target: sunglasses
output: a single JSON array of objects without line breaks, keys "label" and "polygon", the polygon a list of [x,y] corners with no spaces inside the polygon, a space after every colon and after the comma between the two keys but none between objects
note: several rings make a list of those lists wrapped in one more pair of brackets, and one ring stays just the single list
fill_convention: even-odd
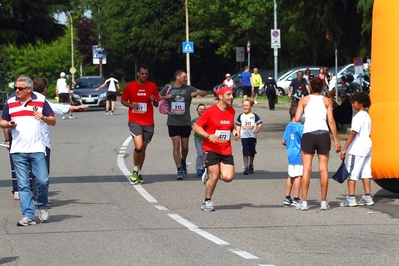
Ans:
[{"label": "sunglasses", "polygon": [[28,88],[26,87],[14,87],[14,91],[18,91],[16,90],[21,91],[22,91]]}]

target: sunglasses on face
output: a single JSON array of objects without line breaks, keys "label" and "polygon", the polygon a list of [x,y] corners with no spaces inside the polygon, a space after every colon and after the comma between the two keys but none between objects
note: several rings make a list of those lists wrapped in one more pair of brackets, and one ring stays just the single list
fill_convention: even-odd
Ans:
[{"label": "sunglasses on face", "polygon": [[22,91],[28,88],[26,87],[14,87],[14,91],[18,91],[16,90],[21,91]]}]

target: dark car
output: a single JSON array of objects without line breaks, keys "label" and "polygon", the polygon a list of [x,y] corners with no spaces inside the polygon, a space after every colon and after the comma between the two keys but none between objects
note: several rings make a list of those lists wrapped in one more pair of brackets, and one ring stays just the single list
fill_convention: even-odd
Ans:
[{"label": "dark car", "polygon": [[[240,83],[240,76],[243,71],[241,71],[236,73],[231,76],[231,79],[233,79],[236,85],[233,89],[233,96],[236,97],[243,97],[243,92],[242,87]],[[258,69],[258,72],[261,76],[263,81],[267,79],[267,76],[269,72],[273,74],[274,72],[273,70],[265,69]],[[263,86],[262,86],[259,91],[259,95],[265,94],[264,93]],[[213,91],[213,92],[216,97],[215,90],[222,84],[217,84],[219,85],[214,86]]]},{"label": "dark car", "polygon": [[72,100],[73,104],[77,105],[81,105],[83,104],[87,105],[91,107],[105,107],[107,91],[107,86],[97,91],[95,89],[102,85],[106,80],[101,76],[84,76],[77,79],[74,87],[72,87]]}]

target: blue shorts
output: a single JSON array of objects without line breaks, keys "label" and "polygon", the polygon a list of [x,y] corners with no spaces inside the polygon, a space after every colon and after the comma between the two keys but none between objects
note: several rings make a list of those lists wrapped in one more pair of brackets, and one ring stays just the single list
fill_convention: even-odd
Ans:
[{"label": "blue shorts", "polygon": [[257,139],[255,138],[243,138],[241,139],[242,145],[243,156],[247,156],[254,157],[256,153],[256,147]]}]

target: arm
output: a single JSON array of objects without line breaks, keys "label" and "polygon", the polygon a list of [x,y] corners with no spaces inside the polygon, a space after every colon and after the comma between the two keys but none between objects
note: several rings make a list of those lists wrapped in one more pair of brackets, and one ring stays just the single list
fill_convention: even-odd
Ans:
[{"label": "arm", "polygon": [[127,107],[132,109],[136,109],[138,107],[138,103],[130,103],[127,101],[121,100],[121,104]]},{"label": "arm", "polygon": [[40,119],[45,123],[49,125],[54,126],[56,125],[56,120],[54,116],[45,116],[41,113],[36,113],[41,115],[41,118]]},{"label": "arm", "polygon": [[[97,91],[106,86],[106,81],[105,83],[101,85],[97,88],[94,90]],[[119,84],[117,84],[118,91],[120,89],[119,86]]]},{"label": "arm", "polygon": [[203,97],[207,95],[207,92],[203,90],[198,90],[196,91],[191,93],[191,97],[196,97],[198,95],[202,97]]},{"label": "arm", "polygon": [[304,97],[299,100],[297,109],[294,119],[294,121],[299,122],[301,121],[301,117],[305,106],[305,101],[309,98],[306,98],[309,96]]},{"label": "arm", "polygon": [[[333,137],[335,148],[337,153],[341,151],[341,146],[338,139],[337,132],[336,124],[334,118],[333,119],[332,103],[331,99],[324,97],[324,99],[322,99],[326,102],[327,100],[327,114],[328,124],[330,128]],[[297,112],[298,114],[298,111]]]},{"label": "arm", "polygon": [[357,133],[356,131],[351,130],[349,134],[345,144],[344,147],[341,152],[340,157],[342,160],[345,159],[347,149],[354,139]]},{"label": "arm", "polygon": [[286,146],[286,142],[283,138],[281,141],[282,146],[283,145]]},{"label": "arm", "polygon": [[[217,135],[213,134],[211,134],[207,133],[204,129],[195,123],[193,125],[193,130],[196,134],[200,136],[204,139],[207,139],[212,141],[216,141],[218,137]],[[216,136],[216,140],[215,137],[215,135]],[[211,138],[212,136],[212,140]]]},{"label": "arm", "polygon": [[290,85],[287,89],[288,94],[288,98],[291,98],[292,95],[291,90],[292,86]]},{"label": "arm", "polygon": [[258,123],[260,124],[257,124],[256,131],[255,129],[254,133],[257,134],[261,131],[262,127],[262,123]]}]

